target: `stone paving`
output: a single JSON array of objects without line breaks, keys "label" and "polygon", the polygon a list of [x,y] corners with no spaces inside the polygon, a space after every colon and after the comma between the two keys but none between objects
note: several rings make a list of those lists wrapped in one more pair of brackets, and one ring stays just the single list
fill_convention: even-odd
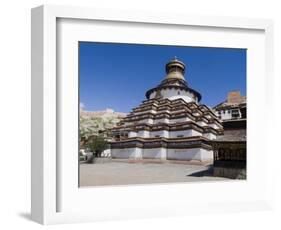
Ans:
[{"label": "stone paving", "polygon": [[202,165],[194,163],[185,163],[181,162],[177,163],[173,162],[160,162],[155,161],[136,162],[111,160],[109,161],[99,161],[93,164],[81,163],[80,166],[80,186],[94,186],[117,185],[141,184],[181,182],[213,181],[229,180],[229,179],[212,176],[212,167],[209,165]]}]

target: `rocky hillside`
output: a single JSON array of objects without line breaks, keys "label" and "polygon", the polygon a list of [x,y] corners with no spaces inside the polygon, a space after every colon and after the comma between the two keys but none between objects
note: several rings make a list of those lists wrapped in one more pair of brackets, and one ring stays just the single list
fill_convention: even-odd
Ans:
[{"label": "rocky hillside", "polygon": [[115,112],[115,111],[111,109],[107,109],[103,111],[85,111],[81,110],[80,113],[80,137],[86,139],[90,136],[94,136],[99,134],[107,129],[114,127],[122,118],[126,116],[126,114],[125,113]]}]

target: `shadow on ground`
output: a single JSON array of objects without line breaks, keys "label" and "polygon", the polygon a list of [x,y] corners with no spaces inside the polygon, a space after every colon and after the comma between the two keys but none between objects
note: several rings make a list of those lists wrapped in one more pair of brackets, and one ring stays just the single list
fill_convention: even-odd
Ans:
[{"label": "shadow on ground", "polygon": [[209,176],[209,177],[213,176],[213,174],[214,170],[212,165],[208,166],[207,166],[206,170],[204,170],[192,173],[188,175],[185,176],[200,177]]},{"label": "shadow on ground", "polygon": [[31,214],[29,213],[20,212],[22,213],[18,213],[18,216],[24,219],[32,221],[31,220]]}]

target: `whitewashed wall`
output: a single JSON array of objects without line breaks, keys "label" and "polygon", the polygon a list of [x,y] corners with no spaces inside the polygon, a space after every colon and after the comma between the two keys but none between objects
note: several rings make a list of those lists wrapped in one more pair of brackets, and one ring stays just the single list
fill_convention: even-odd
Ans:
[{"label": "whitewashed wall", "polygon": [[161,137],[170,138],[177,138],[179,134],[180,135],[183,135],[183,137],[197,136],[202,136],[202,133],[192,129],[188,130],[170,131],[165,130],[153,131],[149,131],[143,130],[138,132],[134,132],[134,131],[129,132],[129,137],[134,137],[153,138],[157,136]]},{"label": "whitewashed wall", "polygon": [[137,132],[131,131],[128,133],[128,136],[129,138],[139,136]]},{"label": "whitewashed wall", "polygon": [[[197,101],[193,98],[193,94],[190,93],[183,90],[169,89],[163,89],[162,91],[161,89],[161,93],[163,97],[163,98],[167,98],[171,100],[175,100],[180,98],[186,101],[186,102],[190,102]],[[151,99],[155,98],[156,94],[156,92],[154,92],[150,95],[150,99]],[[178,95],[178,93],[180,90],[180,95]]]},{"label": "whitewashed wall", "polygon": [[189,129],[191,130],[186,130],[174,131],[170,131],[169,133],[169,137],[171,138],[175,138],[179,135],[183,135],[184,137],[197,136],[202,136],[202,133],[199,132],[195,130]]},{"label": "whitewashed wall", "polygon": [[164,118],[160,119],[156,119],[154,120],[154,124],[161,123],[168,123],[166,124],[170,123],[169,119],[167,118]]},{"label": "whitewashed wall", "polygon": [[130,126],[133,125],[134,122],[124,122],[125,127],[126,126]]},{"label": "whitewashed wall", "polygon": [[[215,112],[217,116],[220,116],[222,120],[227,120],[232,119],[232,117],[231,110],[224,110],[224,113],[222,110],[220,114],[219,115],[218,111]],[[240,118],[241,117],[241,113],[239,109]]]},{"label": "whitewashed wall", "polygon": [[174,124],[173,123],[185,122],[190,121],[192,120],[188,117],[183,117],[185,118],[171,119],[170,118],[170,123]]},{"label": "whitewashed wall", "polygon": [[148,138],[150,137],[150,135],[149,131],[145,130],[141,130],[143,131],[139,131],[138,134],[139,137]]},{"label": "whitewashed wall", "polygon": [[210,115],[205,115],[205,117],[209,119],[213,117]]},{"label": "whitewashed wall", "polygon": [[157,135],[161,137],[169,138],[169,131],[165,130],[160,130],[162,131],[152,131],[150,132],[150,136],[151,138],[157,136]]},{"label": "whitewashed wall", "polygon": [[137,121],[137,123],[142,123],[153,124],[153,119],[145,119]]},{"label": "whitewashed wall", "polygon": [[113,149],[111,150],[111,154],[112,158],[127,159],[140,159],[144,158],[151,159],[155,159],[182,160],[193,160],[203,162],[208,162],[213,161],[213,151],[206,150],[201,148],[185,149],[176,149],[154,148],[149,149],[133,148],[128,148],[126,149]]},{"label": "whitewashed wall", "polygon": [[203,127],[205,126],[209,126],[208,125],[207,123],[203,121],[199,121],[198,123],[197,121],[197,124]]},{"label": "whitewashed wall", "polygon": [[204,132],[203,137],[205,137],[211,140],[215,140],[217,137],[215,134],[211,133],[205,133]]},{"label": "whitewashed wall", "polygon": [[129,159],[129,158],[136,159],[141,159],[143,154],[143,150],[140,148],[127,148],[123,149],[113,149],[111,150],[111,154],[112,158]]},{"label": "whitewashed wall", "polygon": [[202,162],[206,161],[209,162],[209,161],[213,162],[213,151],[211,150],[201,149],[201,160]]},{"label": "whitewashed wall", "polygon": [[167,149],[163,148],[154,148],[152,149],[144,149],[143,152],[143,158],[156,159],[166,159],[167,151]]},{"label": "whitewashed wall", "polygon": [[144,111],[134,112],[134,115],[139,115],[147,113],[151,113],[155,114],[157,112],[154,110],[148,110]]},{"label": "whitewashed wall", "polygon": [[209,124],[209,126],[215,129],[220,129],[220,128],[217,124],[213,123],[211,124]]},{"label": "whitewashed wall", "polygon": [[203,162],[206,161],[212,161],[213,159],[213,152],[200,148],[194,148],[192,149],[167,149],[167,159],[174,160],[194,160]]}]

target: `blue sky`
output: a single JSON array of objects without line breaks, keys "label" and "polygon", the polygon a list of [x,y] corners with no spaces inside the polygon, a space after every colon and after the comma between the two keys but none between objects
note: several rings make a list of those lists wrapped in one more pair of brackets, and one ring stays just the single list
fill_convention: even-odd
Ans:
[{"label": "blue sky", "polygon": [[209,106],[213,106],[225,100],[228,92],[232,90],[240,90],[242,95],[246,95],[246,49],[212,48],[192,47],[128,44],[81,42],[79,44],[79,65],[80,87],[80,103],[83,103],[85,110],[92,111],[103,110],[107,108],[111,108],[119,112],[130,112],[133,107],[137,107],[145,99],[145,92],[159,84],[165,78],[165,64],[176,56],[180,60],[184,62],[187,66],[185,78],[189,86],[201,93],[202,97],[201,103],[205,104]]}]

